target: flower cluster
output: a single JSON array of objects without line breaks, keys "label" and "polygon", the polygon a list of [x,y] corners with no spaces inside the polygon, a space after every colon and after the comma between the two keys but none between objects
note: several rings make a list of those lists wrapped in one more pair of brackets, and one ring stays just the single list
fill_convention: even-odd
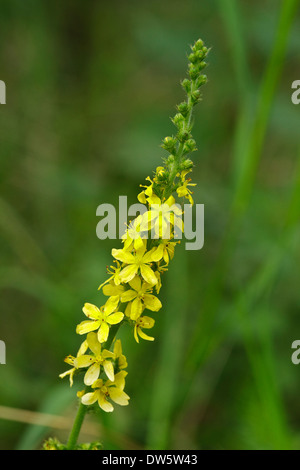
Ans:
[{"label": "flower cluster", "polygon": [[128,404],[129,396],[124,392],[127,362],[122,350],[121,339],[114,340],[118,329],[125,322],[132,326],[134,339],[138,342],[142,339],[153,342],[154,338],[145,332],[152,329],[155,323],[154,314],[162,308],[162,304],[158,297],[162,284],[162,275],[167,271],[184,228],[182,220],[182,206],[179,202],[186,199],[193,205],[192,191],[190,187],[194,186],[188,176],[192,169],[194,163],[186,156],[197,148],[191,134],[193,107],[198,103],[201,97],[199,89],[206,81],[206,76],[201,73],[206,64],[204,60],[208,51],[200,39],[195,43],[189,56],[188,77],[181,84],[187,95],[187,99],[177,107],[177,112],[172,120],[177,129],[176,135],[164,139],[162,147],[170,153],[163,166],[156,168],[153,177],[146,177],[146,185],[140,185],[143,189],[138,195],[138,201],[146,206],[145,212],[131,221],[122,239],[122,248],[112,250],[113,263],[108,270],[109,278],[98,287],[107,299],[100,307],[87,302],[82,309],[86,319],[77,326],[76,332],[80,335],[86,335],[86,339],[82,343],[76,356],[69,356],[64,360],[72,367],[59,377],[69,376],[71,386],[75,373],[84,372],[84,382],[86,389],[78,394],[83,405],[98,404],[103,411],[110,412],[114,409],[112,402],[123,406]]}]

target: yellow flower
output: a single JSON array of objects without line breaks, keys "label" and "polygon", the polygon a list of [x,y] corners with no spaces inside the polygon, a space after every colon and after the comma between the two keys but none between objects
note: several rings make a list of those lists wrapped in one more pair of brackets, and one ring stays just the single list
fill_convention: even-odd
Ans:
[{"label": "yellow flower", "polygon": [[104,282],[98,287],[98,290],[102,289],[101,288],[112,280],[113,280],[116,285],[119,285],[120,283],[119,277],[119,273],[121,270],[122,269],[120,264],[118,261],[114,260],[114,262],[118,265],[116,266],[110,266],[110,270],[107,266],[107,272],[112,275]]},{"label": "yellow flower", "polygon": [[87,341],[89,349],[92,351],[93,355],[89,355],[85,354],[78,356],[80,357],[75,358],[74,365],[77,368],[84,368],[88,367],[84,377],[84,381],[85,385],[90,386],[99,378],[101,367],[102,366],[108,378],[113,381],[114,379],[114,369],[112,361],[108,359],[115,359],[115,354],[107,350],[101,350],[101,345],[98,340],[96,333],[91,332],[87,336]]},{"label": "yellow flower", "polygon": [[149,203],[149,198],[151,198],[154,194],[153,187],[153,183],[157,183],[158,185],[158,177],[162,177],[165,172],[165,168],[161,166],[158,166],[155,171],[155,175],[152,182],[149,176],[145,179],[151,183],[149,186],[142,185],[139,186],[146,188],[142,192],[138,194],[138,199],[142,204],[146,204]]},{"label": "yellow flower", "polygon": [[122,294],[121,299],[122,302],[130,302],[130,313],[129,315],[132,320],[136,320],[141,314],[144,308],[146,308],[152,311],[158,311],[162,306],[160,300],[152,294],[152,286],[145,281],[141,281],[140,277],[136,276],[129,282],[131,289],[127,290]]},{"label": "yellow flower", "polygon": [[148,198],[152,196],[153,194],[153,183],[149,176],[148,178],[147,176],[146,180],[150,181],[151,184],[148,186],[141,185],[139,186],[146,188],[140,193],[139,193],[137,197],[140,203],[145,204],[147,203]]},{"label": "yellow flower", "polygon": [[163,202],[160,198],[155,195],[148,198],[148,201],[150,205],[149,209],[150,210],[143,214],[143,221],[144,225],[148,224],[148,230],[152,230],[154,238],[169,239],[171,238],[172,227],[176,227],[182,232],[183,230],[182,211],[172,195],[167,200]]},{"label": "yellow flower", "polygon": [[172,242],[169,240],[161,240],[160,245],[161,247],[162,245],[163,253],[163,258],[167,266],[169,263],[170,258],[172,260],[174,256],[175,248],[176,244],[180,242]]},{"label": "yellow flower", "polygon": [[192,194],[193,194],[191,190],[189,190],[188,186],[196,186],[196,184],[194,184],[190,183],[191,179],[185,180],[186,174],[191,170],[186,170],[181,172],[181,186],[176,189],[178,190],[176,190],[179,197],[184,197],[188,199],[191,205],[195,204],[194,203],[192,196]]},{"label": "yellow flower", "polygon": [[74,366],[73,367],[65,372],[59,375],[60,378],[64,378],[65,376],[69,375],[70,385],[72,388],[74,375],[77,369],[74,364],[75,360],[81,356],[87,351],[88,347],[88,344],[86,339],[81,345],[77,353],[76,359],[75,357],[71,355],[67,356],[64,360],[67,364]]},{"label": "yellow flower", "polygon": [[122,237],[122,241],[124,242],[124,250],[129,250],[133,245],[134,249],[138,249],[143,246],[143,238],[141,237],[141,233],[143,236],[143,232],[147,231],[147,227],[143,222],[143,220],[142,215],[140,215],[132,221],[129,225],[128,229]]},{"label": "yellow flower", "polygon": [[155,285],[157,283],[157,279],[153,271],[149,265],[153,262],[157,262],[161,259],[162,255],[162,251],[157,248],[154,248],[147,252],[146,249],[146,245],[145,240],[142,246],[137,249],[134,253],[130,253],[122,249],[112,249],[112,256],[124,263],[128,265],[123,268],[119,275],[120,281],[126,283],[132,280],[139,272],[145,281],[151,285]]},{"label": "yellow flower", "polygon": [[102,379],[96,380],[92,386],[95,391],[87,393],[82,396],[81,401],[84,405],[91,405],[98,402],[100,408],[107,412],[111,412],[115,409],[109,399],[118,404],[122,406],[128,405],[130,397],[124,392],[125,382],[125,377],[128,373],[124,371],[120,371],[115,377],[114,381],[107,380],[105,383]]},{"label": "yellow flower", "polygon": [[113,279],[112,279],[105,285],[104,285],[102,290],[104,295],[109,297],[112,296],[119,296],[119,300],[125,289],[126,288],[122,285],[121,284],[117,285],[115,283]]},{"label": "yellow flower", "polygon": [[154,338],[147,335],[141,330],[145,329],[149,329],[153,327],[155,323],[155,320],[147,316],[142,316],[144,317],[140,317],[136,320],[134,330],[134,335],[135,339],[139,344],[139,335],[142,339],[150,341],[154,341]]},{"label": "yellow flower", "polygon": [[119,302],[119,296],[112,296],[107,300],[106,304],[99,309],[99,308],[92,304],[86,303],[82,309],[84,314],[89,318],[91,318],[91,320],[81,322],[77,327],[76,332],[81,335],[88,333],[92,331],[98,330],[98,339],[100,343],[106,342],[109,333],[109,329],[110,325],[117,324],[121,322],[124,316],[123,312],[116,312]]}]

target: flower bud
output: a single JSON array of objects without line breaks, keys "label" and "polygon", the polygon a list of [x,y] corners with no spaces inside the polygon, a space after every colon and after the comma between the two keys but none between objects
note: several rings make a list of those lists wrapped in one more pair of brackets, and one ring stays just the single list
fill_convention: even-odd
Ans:
[{"label": "flower bud", "polygon": [[192,48],[193,51],[201,50],[204,46],[204,42],[200,39],[198,39],[195,43],[193,47]]},{"label": "flower bud", "polygon": [[193,168],[194,164],[193,163],[190,159],[187,159],[183,161],[180,165],[180,169],[181,171],[185,170],[189,170]]},{"label": "flower bud", "polygon": [[199,74],[199,71],[198,66],[197,66],[193,64],[189,64],[189,75],[192,80],[196,80]]},{"label": "flower bud", "polygon": [[188,102],[184,102],[180,103],[177,107],[178,111],[185,117],[186,117],[189,111],[189,107],[187,103]]},{"label": "flower bud", "polygon": [[173,164],[175,160],[175,159],[174,155],[170,155],[167,160],[167,164]]},{"label": "flower bud", "polygon": [[191,99],[193,104],[195,104],[199,102],[201,97],[201,94],[199,90],[197,90],[191,94]]},{"label": "flower bud", "polygon": [[184,150],[184,154],[192,152],[196,150],[196,143],[194,139],[189,139],[185,142],[183,152]]},{"label": "flower bud", "polygon": [[189,139],[190,135],[190,133],[186,130],[179,130],[178,135],[177,133],[177,137],[180,142],[184,142]]},{"label": "flower bud", "polygon": [[197,78],[196,83],[197,88],[199,88],[203,85],[207,83],[207,76],[205,75],[201,75]]},{"label": "flower bud", "polygon": [[187,93],[189,93],[191,89],[191,84],[190,80],[186,79],[184,79],[181,83],[181,84],[183,88],[186,92]]},{"label": "flower bud", "polygon": [[176,143],[176,139],[175,139],[172,137],[166,137],[163,141],[162,147],[166,150],[172,152],[174,150]]},{"label": "flower bud", "polygon": [[181,113],[177,113],[172,120],[173,122],[178,128],[185,122],[185,118],[184,117]]}]

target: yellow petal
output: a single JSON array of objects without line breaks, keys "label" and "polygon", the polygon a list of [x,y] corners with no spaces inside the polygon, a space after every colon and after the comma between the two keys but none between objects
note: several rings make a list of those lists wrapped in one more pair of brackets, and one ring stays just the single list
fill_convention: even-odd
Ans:
[{"label": "yellow petal", "polygon": [[105,359],[110,358],[115,359],[115,352],[114,352],[104,349],[102,352],[102,358]]},{"label": "yellow petal", "polygon": [[127,251],[125,251],[122,249],[112,249],[112,256],[118,260],[125,263],[134,263],[135,259],[133,255]]},{"label": "yellow petal", "polygon": [[97,338],[97,334],[93,332],[92,332],[87,335],[87,340],[88,346],[95,356],[99,356],[101,353],[101,346]]},{"label": "yellow petal", "polygon": [[113,383],[109,382],[107,382],[111,385],[113,385],[122,390],[124,389],[125,385],[125,377],[129,374],[125,371],[119,371],[115,376],[114,382]]},{"label": "yellow petal", "polygon": [[112,314],[108,316],[107,315],[106,322],[109,323],[111,325],[120,323],[123,319],[124,317],[124,313],[122,312],[117,312]]},{"label": "yellow petal", "polygon": [[162,259],[164,252],[164,244],[162,243],[155,249],[154,250],[151,255],[152,261],[157,262]]},{"label": "yellow petal", "polygon": [[86,394],[82,396],[81,401],[84,405],[91,405],[95,403],[97,401],[98,397],[98,393],[96,390],[95,392],[91,392]]},{"label": "yellow petal", "polygon": [[148,198],[148,204],[149,202],[150,206],[155,205],[155,206],[159,205],[159,206],[161,205],[161,201],[159,197],[154,194],[152,196]]},{"label": "yellow petal", "polygon": [[104,394],[102,393],[101,392],[98,399],[98,403],[101,409],[106,412],[112,412],[114,409],[113,405],[109,402],[106,399]]},{"label": "yellow petal", "polygon": [[143,316],[139,321],[139,324],[141,328],[144,328],[149,329],[153,327],[155,323],[155,320],[152,318],[147,316]]},{"label": "yellow petal", "polygon": [[141,338],[145,340],[152,341],[154,341],[155,338],[153,337],[151,337],[145,334],[141,329],[142,328],[138,328],[138,333]]},{"label": "yellow petal", "polygon": [[153,295],[149,294],[145,294],[144,297],[144,303],[147,309],[151,310],[152,311],[159,311],[162,306],[161,302],[158,298]]},{"label": "yellow petal", "polygon": [[137,324],[135,324],[134,329],[134,337],[137,343],[139,343],[138,330]]},{"label": "yellow petal", "polygon": [[109,331],[109,327],[107,323],[106,322],[102,322],[100,327],[98,331],[98,340],[101,344],[102,343],[106,342],[108,337]]},{"label": "yellow petal", "polygon": [[147,202],[146,198],[145,193],[143,190],[142,192],[138,194],[137,198],[141,204],[146,204]]},{"label": "yellow petal", "polygon": [[122,346],[121,341],[122,340],[118,339],[115,341],[114,348],[114,353],[116,357],[120,357],[122,354]]},{"label": "yellow petal", "polygon": [[82,335],[98,329],[100,325],[100,321],[99,320],[97,321],[84,321],[79,324],[76,329],[76,333]]},{"label": "yellow petal", "polygon": [[125,317],[126,315],[129,319],[130,318],[131,310],[131,306],[132,302],[129,302],[126,307],[125,312]]},{"label": "yellow petal", "polygon": [[165,202],[164,204],[168,205],[170,207],[176,202],[174,197],[172,196],[170,196]]},{"label": "yellow petal", "polygon": [[157,284],[157,279],[153,271],[150,267],[145,264],[144,264],[140,266],[141,274],[142,276],[146,282],[153,286],[153,285]]},{"label": "yellow petal", "polygon": [[93,384],[98,378],[100,374],[100,365],[98,364],[92,364],[94,365],[90,366],[86,373],[84,377],[84,381],[85,385],[89,386]]},{"label": "yellow petal", "polygon": [[119,285],[115,285],[115,283],[110,282],[110,283],[105,285],[102,290],[104,295],[106,296],[110,296],[121,295],[124,290],[124,287]]},{"label": "yellow petal", "polygon": [[141,300],[138,298],[137,298],[132,302],[131,309],[130,317],[132,320],[136,320],[141,314],[143,310],[143,306]]},{"label": "yellow petal", "polygon": [[[128,290],[124,292],[121,297],[121,302],[128,302],[132,300],[137,296],[137,292],[133,290]],[[131,280],[130,282],[132,282]]]},{"label": "yellow petal", "polygon": [[103,362],[103,367],[106,374],[109,379],[109,380],[114,381],[114,368],[112,362],[108,360],[107,360]]},{"label": "yellow petal", "polygon": [[116,296],[111,296],[107,301],[104,306],[104,309],[105,315],[108,315],[114,311],[115,311],[119,303],[119,295],[114,295]]},{"label": "yellow petal", "polygon": [[95,359],[93,356],[89,355],[83,355],[76,358],[75,357],[74,363],[74,367],[78,368],[82,368],[89,367],[94,363]]},{"label": "yellow petal", "polygon": [[77,356],[84,355],[88,348],[88,344],[86,339],[81,345],[77,353]]},{"label": "yellow petal", "polygon": [[129,283],[130,287],[136,291],[139,291],[141,288],[141,280],[139,276],[135,276]]},{"label": "yellow petal", "polygon": [[136,274],[138,270],[138,269],[137,265],[133,264],[126,267],[121,271],[119,277],[121,281],[126,283],[132,280]]},{"label": "yellow petal", "polygon": [[96,320],[100,318],[101,318],[101,313],[99,309],[99,308],[94,305],[89,303],[85,303],[83,308],[82,309],[83,313],[89,318]]},{"label": "yellow petal", "polygon": [[130,397],[122,390],[118,388],[114,387],[110,387],[109,392],[110,398],[116,403],[122,406],[124,406],[128,405]]}]

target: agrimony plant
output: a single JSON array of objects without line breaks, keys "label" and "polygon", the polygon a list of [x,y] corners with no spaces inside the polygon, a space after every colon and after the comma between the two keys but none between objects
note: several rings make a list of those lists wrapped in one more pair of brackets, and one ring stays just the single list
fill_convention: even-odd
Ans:
[{"label": "agrimony plant", "polygon": [[162,274],[167,271],[178,243],[178,231],[183,232],[182,207],[177,203],[186,199],[193,205],[192,184],[189,175],[193,168],[193,163],[188,155],[196,150],[196,143],[192,136],[192,116],[194,107],[201,99],[200,89],[207,81],[207,77],[202,73],[206,65],[205,61],[208,51],[201,39],[193,44],[189,55],[188,76],[181,83],[187,98],[177,106],[177,111],[172,120],[176,128],[176,133],[164,139],[162,145],[169,155],[155,171],[152,178],[146,177],[146,183],[138,196],[139,202],[147,206],[147,211],[133,220],[128,227],[122,241],[123,247],[112,250],[113,264],[108,270],[109,276],[98,288],[107,299],[98,306],[86,302],[82,309],[85,318],[76,328],[77,334],[84,337],[76,356],[68,355],[64,361],[71,366],[68,370],[61,374],[61,378],[68,377],[72,387],[74,378],[82,372],[85,389],[77,393],[80,403],[68,443],[64,446],[54,439],[45,443],[44,448],[75,449],[100,448],[99,443],[77,445],[77,440],[86,411],[93,406],[98,406],[105,412],[113,412],[115,404],[125,406],[129,404],[130,398],[125,391],[125,385],[127,362],[121,342],[117,337],[118,330],[125,322],[131,326],[135,340],[153,341],[154,337],[149,335],[155,321],[152,315],[163,307],[158,297],[162,283]]}]

